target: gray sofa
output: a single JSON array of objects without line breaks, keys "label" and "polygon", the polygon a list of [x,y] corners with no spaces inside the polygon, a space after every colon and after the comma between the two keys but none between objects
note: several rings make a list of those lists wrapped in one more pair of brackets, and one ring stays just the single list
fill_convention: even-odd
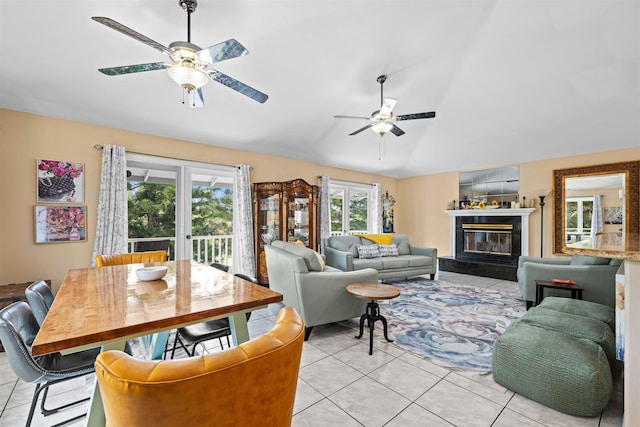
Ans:
[{"label": "gray sofa", "polygon": [[403,234],[392,234],[392,244],[396,246],[398,251],[398,256],[380,256],[372,258],[362,258],[359,254],[358,245],[367,246],[377,244],[372,241],[363,237],[350,235],[342,236],[333,236],[325,240],[325,248],[326,264],[343,271],[356,271],[368,268],[377,270],[380,279],[395,278],[401,278],[429,274],[433,280],[437,269],[437,249],[418,247],[410,245],[408,236]]},{"label": "gray sofa", "polygon": [[307,340],[314,326],[346,320],[358,317],[365,313],[367,301],[355,297],[346,291],[347,284],[356,283],[377,283],[378,273],[372,269],[363,269],[358,271],[344,272],[329,266],[323,266],[321,261],[316,252],[308,248],[281,241],[275,241],[270,245],[265,246],[265,251],[269,280],[270,289],[283,294],[285,305],[294,307],[305,322],[305,340]]},{"label": "gray sofa", "polygon": [[[518,282],[522,297],[526,301],[527,309],[535,303],[536,287],[535,280],[550,281],[554,278],[561,279],[571,279],[584,288],[583,296],[584,300],[606,305],[611,307],[615,307],[615,275],[623,260],[597,257],[575,255],[570,258],[544,258],[523,256],[519,258],[517,274]],[[567,297],[567,292],[546,289],[544,294]]]}]

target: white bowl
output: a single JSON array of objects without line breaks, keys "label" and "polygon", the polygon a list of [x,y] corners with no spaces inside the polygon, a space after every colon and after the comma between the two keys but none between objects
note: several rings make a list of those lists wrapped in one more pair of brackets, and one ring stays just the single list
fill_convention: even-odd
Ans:
[{"label": "white bowl", "polygon": [[139,280],[146,281],[151,281],[158,280],[165,276],[169,268],[165,266],[152,266],[150,267],[145,267],[135,270],[136,275]]}]

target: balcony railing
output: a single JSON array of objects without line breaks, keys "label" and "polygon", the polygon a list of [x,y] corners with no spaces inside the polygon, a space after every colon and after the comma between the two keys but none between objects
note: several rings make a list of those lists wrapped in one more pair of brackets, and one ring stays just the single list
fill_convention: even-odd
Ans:
[{"label": "balcony railing", "polygon": [[[192,236],[192,260],[206,264],[218,263],[229,266],[232,266],[232,235],[221,235],[217,236]],[[128,244],[129,252],[134,252],[135,244],[137,242],[160,240],[169,240],[170,244],[168,254],[168,259],[171,260],[175,258],[175,237],[157,237],[153,238],[132,238],[128,239]]]}]

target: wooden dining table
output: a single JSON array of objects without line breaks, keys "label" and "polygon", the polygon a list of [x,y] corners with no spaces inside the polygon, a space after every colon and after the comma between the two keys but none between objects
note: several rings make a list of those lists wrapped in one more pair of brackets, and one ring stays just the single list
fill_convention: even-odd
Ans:
[{"label": "wooden dining table", "polygon": [[[283,300],[282,295],[269,289],[203,264],[187,260],[162,263],[138,264],[69,270],[32,345],[32,354],[36,356],[54,352],[68,353],[101,346],[103,350],[125,350],[125,340],[218,318],[229,317],[233,341],[235,345],[249,340],[246,313]],[[105,426],[104,412],[98,386],[96,381],[87,417],[87,426]],[[154,281],[139,281],[135,273],[138,268],[160,265],[169,267],[167,273],[162,279]]]}]

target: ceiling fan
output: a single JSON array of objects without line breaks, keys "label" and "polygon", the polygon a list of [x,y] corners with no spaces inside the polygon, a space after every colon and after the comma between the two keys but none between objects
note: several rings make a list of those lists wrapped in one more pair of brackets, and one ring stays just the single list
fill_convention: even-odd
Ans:
[{"label": "ceiling fan", "polygon": [[381,75],[377,77],[377,82],[380,83],[381,93],[381,106],[379,110],[373,112],[370,117],[364,117],[337,115],[333,118],[343,118],[365,120],[373,122],[349,134],[350,136],[355,135],[367,129],[371,129],[382,137],[388,132],[390,132],[397,136],[401,136],[406,133],[393,123],[399,121],[430,118],[435,117],[435,112],[429,112],[401,115],[395,116],[392,111],[398,100],[391,98],[384,98],[383,93],[383,85],[387,79],[387,75]]},{"label": "ceiling fan", "polygon": [[93,20],[133,38],[167,55],[172,63],[159,62],[112,67],[97,69],[101,73],[110,76],[167,69],[170,77],[184,89],[190,107],[195,108],[204,106],[202,87],[212,80],[224,85],[258,102],[263,103],[268,99],[267,95],[219,71],[206,68],[211,64],[246,55],[250,52],[234,38],[203,49],[196,45],[191,43],[191,15],[197,7],[197,0],[178,0],[179,5],[187,12],[187,41],[175,41],[167,47],[109,18],[103,17],[92,17]]}]

